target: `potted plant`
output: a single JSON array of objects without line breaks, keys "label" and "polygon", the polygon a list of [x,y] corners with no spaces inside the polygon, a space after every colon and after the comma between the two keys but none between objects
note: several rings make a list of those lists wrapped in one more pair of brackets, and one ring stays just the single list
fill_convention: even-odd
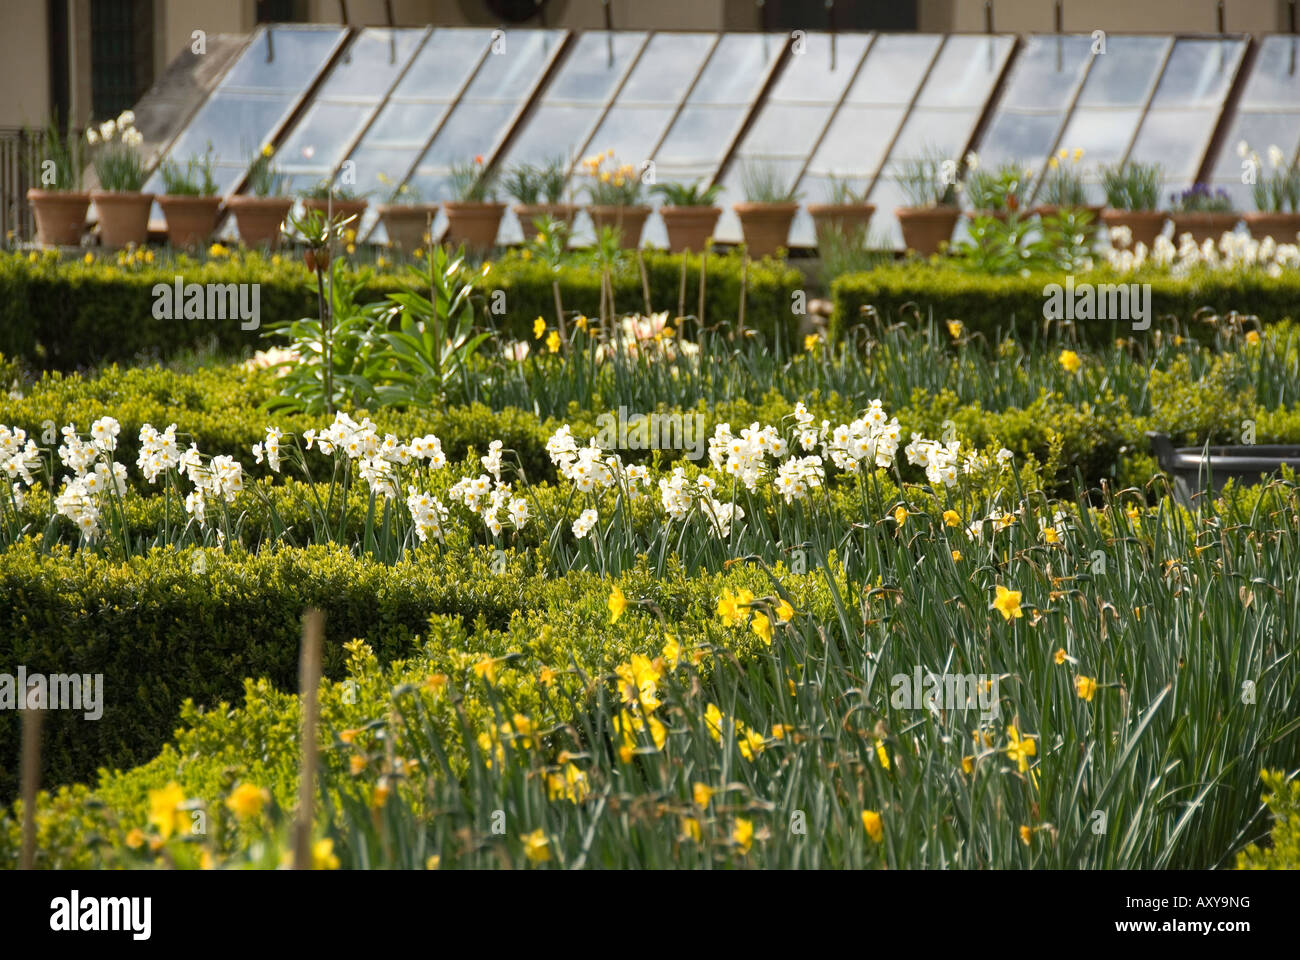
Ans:
[{"label": "potted plant", "polygon": [[1019,216],[1024,208],[1022,195],[1030,177],[1023,163],[1016,161],[1008,161],[991,170],[980,169],[977,155],[970,151],[965,159],[968,169],[965,190],[970,206],[968,217],[983,216],[1006,222],[1009,216]]},{"label": "potted plant", "polygon": [[815,230],[819,238],[831,227],[838,228],[845,236],[867,231],[876,206],[866,202],[867,190],[854,191],[848,182],[832,175],[830,179],[830,195],[828,203],[808,203],[807,208],[814,221]]},{"label": "potted plant", "polygon": [[563,202],[566,178],[565,161],[561,158],[555,158],[541,165],[521,164],[512,168],[503,181],[505,192],[519,202],[513,208],[523,228],[539,218],[551,218],[562,222],[569,228],[578,209],[577,205]]},{"label": "potted plant", "polygon": [[1038,196],[1042,200],[1033,210],[1042,217],[1055,216],[1068,209],[1088,211],[1094,223],[1099,223],[1103,207],[1099,204],[1090,204],[1079,163],[1085,153],[1082,148],[1069,149],[1062,148],[1048,162],[1048,171],[1040,187]]},{"label": "potted plant", "polygon": [[250,166],[246,184],[253,193],[230,196],[226,201],[226,207],[234,214],[240,239],[246,246],[255,247],[264,245],[270,250],[278,250],[283,224],[293,205],[293,199],[283,195],[285,176],[274,166],[272,149],[269,144],[264,146]]},{"label": "potted plant", "polygon": [[85,224],[90,195],[82,190],[83,158],[80,138],[70,130],[63,132],[52,119],[44,132],[29,130],[26,135],[34,141],[42,141],[43,149],[28,168],[29,180],[42,186],[29,188],[26,195],[36,222],[38,242],[46,246],[78,246]]},{"label": "potted plant", "polygon": [[1163,230],[1166,214],[1156,209],[1163,177],[1162,166],[1157,163],[1146,164],[1128,161],[1114,166],[1102,166],[1101,173],[1103,188],[1106,195],[1106,207],[1101,214],[1101,220],[1109,228],[1119,226],[1128,227],[1134,246],[1139,242],[1150,248]]},{"label": "potted plant", "polygon": [[1240,215],[1232,209],[1232,201],[1225,189],[1220,188],[1212,192],[1206,184],[1196,183],[1189,189],[1171,195],[1172,217],[1175,226],[1174,235],[1178,237],[1185,233],[1190,233],[1199,245],[1208,239],[1217,242],[1224,232],[1232,232],[1240,219]]},{"label": "potted plant", "polygon": [[1287,165],[1282,150],[1274,145],[1267,148],[1271,171],[1266,177],[1262,176],[1259,158],[1243,140],[1237,147],[1239,156],[1250,159],[1255,177],[1252,189],[1256,210],[1243,215],[1252,235],[1257,238],[1270,237],[1277,243],[1296,243],[1300,228],[1300,164],[1294,163]]},{"label": "potted plant", "polygon": [[443,209],[448,221],[442,240],[446,243],[463,246],[481,252],[489,250],[494,246],[506,205],[497,201],[497,189],[494,175],[485,169],[483,158],[477,155],[471,163],[457,164],[452,167],[451,178],[454,200],[443,203]]},{"label": "potted plant", "polygon": [[359,195],[348,186],[334,183],[326,178],[303,192],[301,199],[305,210],[317,210],[328,215],[340,215],[345,218],[360,218],[364,213],[368,204],[364,196]]},{"label": "potted plant", "polygon": [[642,170],[631,164],[617,164],[611,151],[585,158],[582,163],[584,173],[590,180],[587,190],[591,202],[587,209],[597,233],[604,227],[611,227],[619,233],[621,246],[625,249],[634,249],[639,246],[644,225],[653,209],[644,202],[645,185],[642,179]]},{"label": "potted plant", "polygon": [[144,138],[134,127],[134,113],[128,109],[115,120],[109,120],[87,131],[87,139],[92,149],[92,161],[99,187],[89,193],[97,211],[101,241],[107,246],[116,247],[144,243],[147,238],[149,213],[154,199],[153,195],[141,192],[146,179],[145,165],[138,149]]},{"label": "potted plant", "polygon": [[172,160],[165,161],[159,169],[165,193],[157,198],[167,222],[168,240],[175,248],[204,245],[214,231],[221,202],[213,175],[212,148],[210,144],[203,157],[191,157],[183,168]]},{"label": "potted plant", "polygon": [[720,185],[704,186],[702,180],[692,184],[666,183],[651,188],[665,200],[658,210],[667,231],[670,251],[676,253],[688,251],[703,252],[711,237],[722,209],[713,204],[720,190]]},{"label": "potted plant", "polygon": [[743,190],[746,201],[732,205],[741,222],[742,231],[748,252],[755,258],[773,255],[787,245],[790,228],[798,208],[798,195],[795,182],[787,182],[772,163],[759,161],[746,163],[741,172]]},{"label": "potted plant", "polygon": [[906,160],[902,162],[899,184],[909,202],[908,206],[896,208],[895,213],[900,225],[905,247],[923,256],[931,256],[950,241],[959,215],[957,204],[958,187],[955,177],[946,175],[947,162],[938,152],[930,151],[920,157]]},{"label": "potted plant", "polygon": [[422,203],[417,189],[407,182],[393,187],[393,180],[380,172],[379,181],[392,188],[386,202],[376,205],[376,210],[383,223],[390,244],[407,252],[415,251],[427,242],[424,238],[431,233],[433,220],[438,210],[438,204]]}]

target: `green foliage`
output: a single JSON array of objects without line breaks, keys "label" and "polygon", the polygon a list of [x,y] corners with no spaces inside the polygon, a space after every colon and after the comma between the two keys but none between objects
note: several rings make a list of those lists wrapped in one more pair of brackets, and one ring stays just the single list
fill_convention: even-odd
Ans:
[{"label": "green foliage", "polygon": [[1260,774],[1266,788],[1263,800],[1272,818],[1273,824],[1268,844],[1252,844],[1237,855],[1237,870],[1277,869],[1294,870],[1300,869],[1300,782],[1280,771],[1265,771]]},{"label": "green foliage", "polygon": [[274,165],[272,148],[268,145],[254,157],[249,159],[249,169],[247,177],[247,183],[253,194],[258,197],[282,196],[287,176]]},{"label": "green foliage", "polygon": [[1093,226],[1091,213],[1083,209],[1067,208],[1058,213],[1031,220],[1012,211],[1003,219],[977,214],[970,223],[969,236],[953,249],[953,267],[975,273],[990,275],[1005,275],[1058,270],[1067,275],[1082,270],[1089,258]]},{"label": "green foliage", "polygon": [[[86,365],[168,357],[201,343],[212,342],[227,354],[265,346],[259,331],[242,331],[238,321],[215,321],[194,317],[154,318],[154,285],[171,284],[179,271],[188,283],[258,283],[262,324],[282,322],[318,312],[316,285],[298,258],[239,253],[227,259],[200,260],[183,255],[123,270],[99,259],[89,265],[51,253],[29,260],[26,255],[0,253],[0,352],[44,368],[69,369]],[[528,339],[536,316],[555,316],[553,281],[560,281],[565,311],[599,316],[600,270],[562,259],[551,265],[515,253],[493,262],[477,287],[505,292],[506,314],[491,313],[492,299],[486,296],[474,303],[480,323],[521,339]],[[800,271],[776,260],[750,263],[746,286],[746,327],[790,350],[802,319],[791,310],[792,292],[805,287]],[[734,255],[708,257],[705,310],[708,324],[732,323],[738,312],[743,259]],[[683,256],[644,250],[653,310],[677,311]],[[644,309],[640,271],[634,257],[611,277],[618,309]],[[373,303],[402,288],[401,270],[373,271],[357,293],[359,303]],[[700,255],[686,255],[685,312],[697,313],[700,283]]]},{"label": "green foliage", "polygon": [[940,206],[957,206],[957,184],[955,175],[950,175],[949,170],[955,171],[955,162],[945,157],[941,151],[932,148],[916,157],[904,159],[900,165],[899,185],[911,207],[926,208]]},{"label": "green foliage", "polygon": [[1126,161],[1112,166],[1102,166],[1100,172],[1108,206],[1113,209],[1131,211],[1150,211],[1157,209],[1163,176],[1163,167],[1158,163],[1147,164],[1133,161]]},{"label": "green foliage", "polygon": [[[61,191],[78,191],[82,189],[85,154],[84,141],[69,127],[65,130],[55,117],[51,117],[45,128],[25,128],[23,132],[24,139],[40,144],[40,150],[33,156],[23,151],[22,158],[28,183],[38,189]],[[47,183],[45,161],[53,161],[53,183]]]},{"label": "green foliage", "polygon": [[747,159],[743,163],[740,173],[743,193],[747,202],[765,204],[788,204],[797,202],[800,197],[797,187],[797,179],[790,179],[788,172],[774,162],[766,160]]},{"label": "green foliage", "polygon": [[163,162],[159,170],[163,185],[164,194],[174,196],[197,196],[208,197],[217,195],[219,188],[213,177],[214,165],[211,142],[203,156],[192,156],[186,162],[184,167],[170,159]]},{"label": "green foliage", "polygon": [[713,205],[721,189],[721,184],[705,185],[702,179],[689,184],[670,182],[655,185],[651,191],[663,196],[665,205],[679,207],[701,206],[706,207]]},{"label": "green foliage", "polygon": [[497,198],[497,180],[496,173],[485,168],[481,157],[476,157],[471,161],[463,161],[452,165],[450,169],[450,188],[453,201],[465,203],[488,203],[495,202]]},{"label": "green foliage", "polygon": [[[836,309],[830,325],[832,337],[844,336],[854,326],[866,322],[866,308],[894,322],[933,312],[941,318],[956,317],[971,330],[993,338],[1014,329],[1023,340],[1032,341],[1044,326],[1045,286],[1065,281],[1061,273],[988,275],[926,264],[903,264],[866,273],[840,276],[831,286]],[[1196,271],[1179,277],[1157,270],[1122,275],[1095,269],[1087,278],[1090,283],[1150,283],[1153,331],[1168,323],[1171,317],[1180,321],[1186,334],[1207,337],[1211,328],[1200,321],[1210,316],[1227,317],[1233,314],[1256,316],[1268,324],[1295,315],[1300,298],[1300,278],[1288,271],[1277,277],[1249,271]],[[1129,323],[1095,319],[1074,324],[1078,336],[1086,342],[1107,344],[1120,336],[1150,336],[1152,331],[1134,333]]]},{"label": "green foliage", "polygon": [[966,194],[974,211],[1014,212],[1023,210],[1025,206],[1026,173],[1024,164],[1019,161],[1006,161],[993,170],[978,168],[970,172],[966,182]]},{"label": "green foliage", "polygon": [[506,193],[523,205],[557,204],[563,201],[566,182],[566,163],[563,157],[555,157],[541,164],[516,164],[503,178],[502,185]]}]

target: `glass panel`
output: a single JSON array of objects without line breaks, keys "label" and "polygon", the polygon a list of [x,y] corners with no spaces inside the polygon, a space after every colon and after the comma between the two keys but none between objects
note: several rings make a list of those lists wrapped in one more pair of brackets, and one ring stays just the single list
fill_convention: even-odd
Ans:
[{"label": "glass panel", "polygon": [[850,103],[905,104],[910,102],[942,40],[941,36],[931,35],[892,34],[879,36],[867,54],[866,59],[846,98]]},{"label": "glass panel", "polygon": [[1269,113],[1241,112],[1235,119],[1230,136],[1226,138],[1214,169],[1215,178],[1227,178],[1239,181],[1242,173],[1242,158],[1237,154],[1238,145],[1244,140],[1252,150],[1259,155],[1262,164],[1268,169],[1268,147],[1279,146],[1287,159],[1294,157],[1300,144],[1300,113]]},{"label": "glass panel", "polygon": [[927,79],[917,102],[917,106],[982,107],[1001,72],[1013,42],[1010,36],[988,36],[950,35],[945,44],[939,58]]},{"label": "glass panel", "polygon": [[255,154],[292,106],[294,98],[287,95],[263,96],[217,92],[210,97],[167,154],[182,161],[192,155],[202,153],[210,142],[214,149],[214,158],[239,163]]},{"label": "glass panel", "polygon": [[422,147],[437,123],[449,109],[449,105],[444,103],[410,103],[390,101],[386,104],[364,136],[363,145],[368,146],[405,145]]},{"label": "glass panel", "polygon": [[[420,154],[418,148],[399,148],[389,147],[377,148],[363,147],[353,152],[350,159],[356,164],[356,192],[370,194],[371,202],[381,202],[392,192],[405,176]],[[380,179],[381,174],[391,182],[386,184]]]},{"label": "glass panel", "polygon": [[1107,52],[1094,58],[1078,102],[1080,106],[1138,106],[1144,103],[1172,41],[1166,37],[1130,36],[1115,36],[1107,38]]},{"label": "glass panel", "polygon": [[754,99],[767,69],[781,51],[786,40],[785,36],[728,33],[723,36],[688,99],[690,104],[748,104]]},{"label": "glass panel", "polygon": [[486,51],[491,40],[491,31],[483,29],[450,29],[438,28],[417,55],[411,66],[394,92],[395,97],[427,100],[451,98],[455,95]]},{"label": "glass panel", "polygon": [[506,163],[541,162],[557,157],[572,159],[573,154],[585,143],[589,130],[599,116],[599,107],[585,106],[543,105],[537,109],[514,143]]},{"label": "glass panel", "polygon": [[871,37],[866,34],[847,34],[834,37],[834,68],[832,69],[832,36],[823,32],[805,35],[803,53],[791,55],[771,93],[770,99],[791,101],[837,101],[855,72]]},{"label": "glass panel", "polygon": [[246,49],[220,83],[220,88],[243,87],[274,91],[297,92],[303,90],[323,67],[338,41],[344,36],[344,31],[336,27],[309,28],[277,26],[258,30]]},{"label": "glass panel", "polygon": [[682,112],[655,156],[656,164],[717,164],[746,112],[744,107],[688,106]]},{"label": "glass panel", "polygon": [[1123,158],[1141,115],[1141,109],[1103,110],[1089,110],[1077,109],[1072,115],[1061,140],[1062,144],[1071,149],[1078,147],[1085,149],[1089,167],[1095,168],[1099,165],[1119,162]]},{"label": "glass panel", "polygon": [[740,152],[744,155],[760,154],[804,157],[809,147],[817,141],[833,110],[832,106],[790,105],[769,103],[747,134]]},{"label": "glass panel", "polygon": [[674,108],[666,106],[657,108],[641,107],[633,109],[611,109],[590,141],[589,151],[613,149],[617,157],[636,163],[636,158],[647,159],[673,117]]},{"label": "glass panel", "polygon": [[1245,46],[1244,41],[1208,39],[1179,39],[1175,45],[1152,102],[1152,108],[1173,107],[1217,107],[1221,105],[1234,77]]},{"label": "glass panel", "polygon": [[936,150],[954,159],[965,148],[974,118],[965,112],[958,113],[942,110],[914,108],[908,116],[890,157],[890,162],[895,163],[901,158],[918,158]]},{"label": "glass panel", "polygon": [[1030,38],[1018,54],[999,110],[1013,110],[1017,108],[1062,110],[1067,107],[1074,90],[1082,78],[1089,62],[1092,38],[1079,36],[1047,36],[1037,35]]},{"label": "glass panel", "polygon": [[502,103],[470,105],[462,102],[452,113],[421,161],[421,166],[434,165],[442,166],[469,161],[475,156],[490,151],[517,108],[516,104],[508,102]]},{"label": "glass panel", "polygon": [[1022,159],[1037,167],[1052,148],[1063,118],[1057,114],[1028,114],[1012,112],[1004,112],[997,115],[989,126],[977,150],[981,162],[991,168],[1007,160]]},{"label": "glass panel", "polygon": [[317,98],[364,99],[383,98],[406,65],[426,32],[422,29],[409,29],[365,28],[343,53],[320,90]]},{"label": "glass panel", "polygon": [[465,99],[504,99],[517,100],[525,97],[540,78],[540,73],[562,38],[563,31],[553,30],[510,31],[483,61],[465,95]]},{"label": "glass panel", "polygon": [[1242,105],[1259,106],[1273,106],[1295,109],[1300,103],[1300,37],[1274,35],[1265,38],[1259,49],[1249,80],[1243,93]]},{"label": "glass panel", "polygon": [[[644,41],[645,34],[640,32],[631,33],[594,31],[582,34],[573,49],[567,53],[559,75],[545,92],[545,101],[569,101],[583,103],[604,104]],[[612,46],[613,64],[609,63]]]},{"label": "glass panel", "polygon": [[635,103],[677,103],[684,97],[713,45],[715,34],[656,34],[651,39],[617,98],[616,103],[620,105]]},{"label": "glass panel", "polygon": [[298,164],[314,168],[331,169],[344,159],[349,145],[371,114],[373,108],[347,104],[315,102],[309,107],[302,120],[284,142],[279,152],[280,158],[279,165],[287,170]]},{"label": "glass panel", "polygon": [[1145,163],[1158,162],[1164,167],[1166,185],[1189,185],[1193,182],[1206,146],[1217,119],[1217,110],[1168,110],[1148,113],[1130,154],[1132,160]]},{"label": "glass panel", "polygon": [[880,166],[887,148],[904,116],[905,108],[900,106],[852,106],[848,104],[841,106],[809,165],[809,171],[824,174],[851,174],[865,176],[873,175]]}]

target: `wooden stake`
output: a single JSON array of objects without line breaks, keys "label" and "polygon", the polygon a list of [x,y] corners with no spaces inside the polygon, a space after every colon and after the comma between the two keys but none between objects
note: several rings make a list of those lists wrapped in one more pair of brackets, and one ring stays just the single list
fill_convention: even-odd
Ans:
[{"label": "wooden stake", "polygon": [[708,245],[706,245],[704,250],[701,255],[699,299],[697,322],[702,334],[705,324],[705,307],[707,268]]},{"label": "wooden stake", "polygon": [[318,692],[321,670],[321,652],[323,632],[323,615],[319,610],[311,609],[304,614],[299,676],[300,694],[302,698],[301,750],[299,803],[294,829],[294,870],[312,869],[312,837],[315,776],[318,760],[317,728],[318,724]]},{"label": "wooden stake", "polygon": [[685,252],[683,252],[680,264],[679,293],[677,316],[677,322],[680,327],[685,309],[687,266],[687,257]]},{"label": "wooden stake", "polygon": [[743,341],[745,324],[745,310],[747,286],[747,271],[750,259],[746,251],[742,264],[741,284],[738,309],[737,341]]},{"label": "wooden stake", "polygon": [[652,310],[648,272],[643,257],[641,249],[639,247],[636,252],[642,284],[646,317],[651,316]]},{"label": "wooden stake", "polygon": [[[20,775],[23,810],[20,861],[20,869],[31,870],[34,866],[36,832],[35,823],[36,804],[40,770],[40,729],[43,717],[43,709],[23,709],[22,720]],[[18,696],[25,698],[28,691],[20,690]]]}]

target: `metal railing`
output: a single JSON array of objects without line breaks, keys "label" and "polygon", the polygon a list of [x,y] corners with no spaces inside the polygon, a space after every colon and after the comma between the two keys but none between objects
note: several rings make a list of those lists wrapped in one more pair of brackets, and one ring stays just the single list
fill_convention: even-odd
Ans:
[{"label": "metal railing", "polygon": [[44,132],[10,128],[0,128],[0,234],[7,243],[11,239],[21,242],[32,239],[36,235],[32,214],[26,198],[26,192],[33,184],[27,172],[38,167],[45,139]]}]

